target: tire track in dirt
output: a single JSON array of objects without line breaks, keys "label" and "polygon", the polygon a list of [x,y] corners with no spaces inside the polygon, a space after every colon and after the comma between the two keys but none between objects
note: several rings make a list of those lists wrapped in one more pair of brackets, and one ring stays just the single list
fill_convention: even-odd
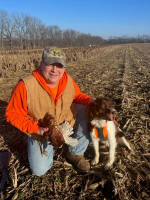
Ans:
[{"label": "tire track in dirt", "polygon": [[122,86],[121,88],[123,73],[124,75],[124,56],[127,48],[121,47],[120,48],[115,50],[105,57],[103,62],[99,64],[99,70],[103,70],[101,72],[101,90],[103,94],[104,95],[109,97],[116,102],[116,103],[119,108],[119,105],[121,102]]},{"label": "tire track in dirt", "polygon": [[[150,123],[149,119],[149,115],[150,111],[148,106],[150,102],[150,87],[150,69],[148,60],[142,52],[142,54],[138,51],[132,45],[128,45],[126,50],[125,59],[125,69],[123,77],[122,88],[123,88],[122,95],[122,112],[121,121],[125,123],[126,122],[124,130],[131,142],[134,146],[134,154],[126,156],[128,154],[124,151],[118,155],[118,159],[123,154],[124,159],[119,160],[118,165],[117,172],[121,173],[125,171],[124,175],[120,183],[118,178],[114,182],[114,186],[117,191],[118,185],[122,189],[118,191],[120,197],[128,199],[137,199],[143,191],[148,195],[149,193],[149,178],[145,178],[150,172],[149,158],[150,150],[150,137],[149,132],[150,128],[148,124]],[[115,169],[111,170],[115,173]]]},{"label": "tire track in dirt", "polygon": [[126,60],[125,67],[125,71],[123,79],[123,98],[122,107],[125,111],[127,106],[129,107],[131,112],[134,113],[138,114],[142,112],[141,111],[146,114],[148,111],[147,105],[148,105],[150,93],[149,88],[150,90],[150,69],[148,66],[148,62],[147,65],[141,65],[143,64],[138,62],[141,58],[139,54],[131,47],[130,46],[127,52],[125,62]]},{"label": "tire track in dirt", "polygon": [[[149,63],[145,63],[143,64],[142,60],[144,60],[144,56],[139,54],[139,52],[135,50],[132,46],[129,46],[127,52],[126,51],[125,66],[125,71],[123,79],[122,108],[123,113],[126,117],[123,119],[128,118],[130,121],[126,130],[135,143],[136,145],[136,140],[138,140],[138,143],[135,149],[148,152],[148,146],[146,145],[150,139],[148,135],[149,129],[149,123],[150,125],[149,116],[150,112],[149,108],[150,98],[149,100],[150,94],[150,72]],[[140,136],[140,141],[139,139]]]},{"label": "tire track in dirt", "polygon": [[121,47],[115,47],[108,51],[108,49],[104,52],[99,52],[99,53],[96,58],[91,60],[91,59],[84,61],[86,62],[78,63],[74,68],[76,68],[76,72],[73,68],[72,72],[68,67],[69,73],[70,71],[72,75],[79,85],[82,91],[86,92],[91,95],[94,96],[104,95],[112,97],[115,99],[115,94],[121,94],[122,88],[121,90],[120,83],[122,82],[122,78],[124,71],[124,58],[125,50]]}]

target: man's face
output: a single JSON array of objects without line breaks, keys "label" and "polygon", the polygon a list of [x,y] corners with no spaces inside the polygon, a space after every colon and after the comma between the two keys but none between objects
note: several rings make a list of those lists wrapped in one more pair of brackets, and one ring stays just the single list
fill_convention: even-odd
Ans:
[{"label": "man's face", "polygon": [[65,70],[65,69],[62,64],[58,63],[54,63],[49,65],[44,65],[44,64],[43,62],[41,67],[42,73],[45,78],[47,83],[50,84],[57,84],[63,75],[63,74]]}]

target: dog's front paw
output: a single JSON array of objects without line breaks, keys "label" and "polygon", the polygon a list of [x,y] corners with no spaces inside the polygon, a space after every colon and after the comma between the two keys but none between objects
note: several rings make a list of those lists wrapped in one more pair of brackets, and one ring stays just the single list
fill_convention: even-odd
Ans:
[{"label": "dog's front paw", "polygon": [[112,162],[108,162],[105,167],[106,170],[107,168],[107,170],[112,168],[113,164]]},{"label": "dog's front paw", "polygon": [[91,163],[93,165],[97,165],[99,163],[99,159],[98,158],[94,158]]}]

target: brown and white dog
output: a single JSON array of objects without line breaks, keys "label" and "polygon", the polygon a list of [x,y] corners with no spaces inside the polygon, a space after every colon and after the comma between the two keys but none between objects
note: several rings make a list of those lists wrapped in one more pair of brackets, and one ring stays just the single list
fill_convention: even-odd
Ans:
[{"label": "brown and white dog", "polygon": [[99,141],[102,139],[108,139],[109,151],[109,159],[105,167],[108,168],[112,167],[113,164],[115,160],[115,154],[116,148],[118,143],[124,144],[131,152],[132,150],[129,143],[125,138],[123,135],[123,133],[115,119],[116,113],[116,111],[112,102],[110,99],[103,97],[99,97],[101,98],[96,98],[94,102],[90,103],[87,107],[87,116],[89,121],[89,125],[91,137],[93,144],[95,152],[95,156],[93,160],[92,161],[92,165],[94,165],[98,164],[100,155],[99,150]]}]

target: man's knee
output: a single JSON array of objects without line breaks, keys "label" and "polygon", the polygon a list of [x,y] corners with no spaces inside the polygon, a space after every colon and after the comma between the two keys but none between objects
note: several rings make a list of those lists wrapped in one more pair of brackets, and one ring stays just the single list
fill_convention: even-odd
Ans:
[{"label": "man's knee", "polygon": [[45,174],[46,174],[47,171],[51,169],[52,165],[52,164],[48,167],[43,166],[37,167],[32,167],[30,166],[32,174],[33,174],[40,177],[41,176]]},{"label": "man's knee", "polygon": [[28,157],[30,168],[32,172],[32,173],[38,176],[42,176],[43,175],[52,167],[53,163],[53,146],[51,145],[46,145],[45,151],[49,154],[47,155],[42,155],[39,143],[35,140],[31,138],[29,138],[28,141]]}]

